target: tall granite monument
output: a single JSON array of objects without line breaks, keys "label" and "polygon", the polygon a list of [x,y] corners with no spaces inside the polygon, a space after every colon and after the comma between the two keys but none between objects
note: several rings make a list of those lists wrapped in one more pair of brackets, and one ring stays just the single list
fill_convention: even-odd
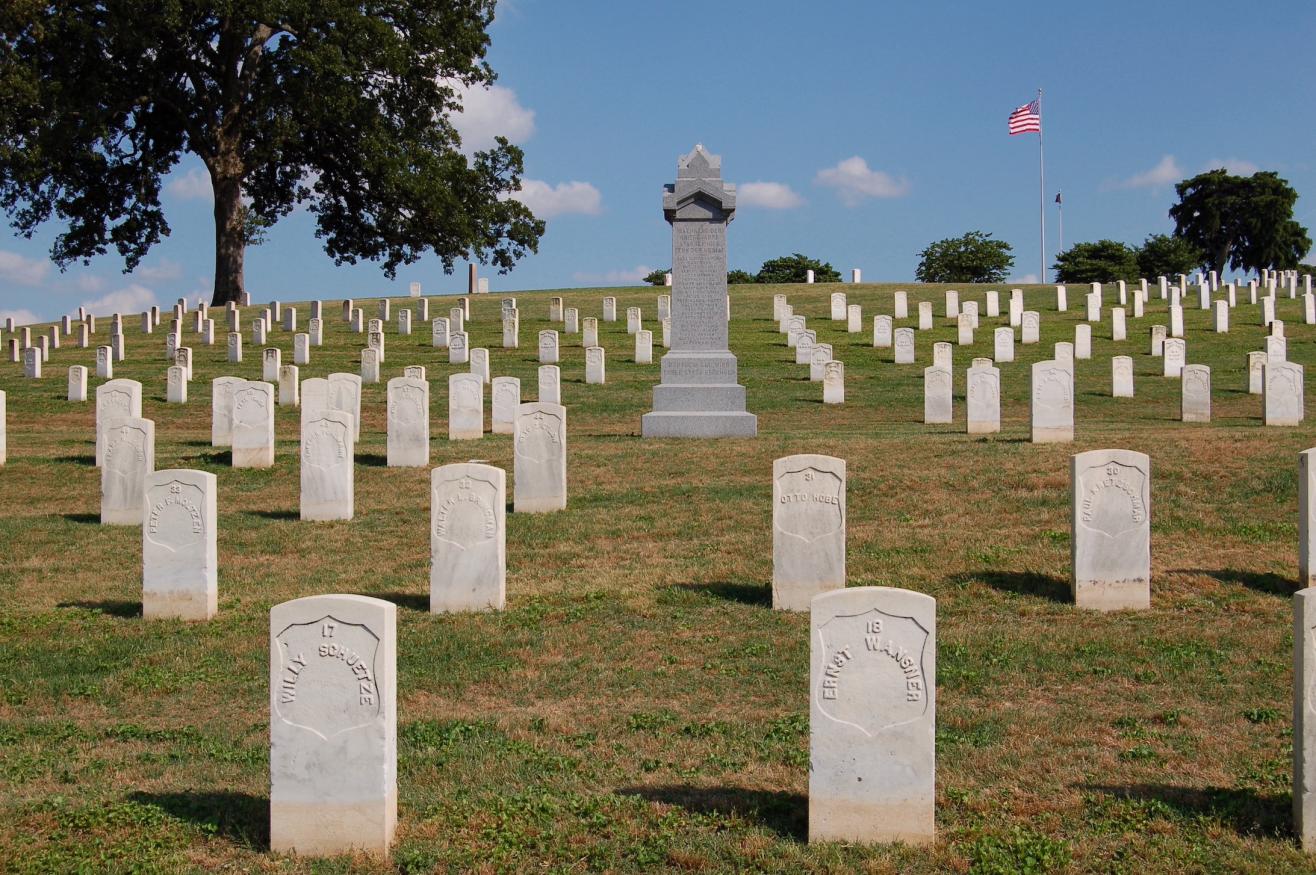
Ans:
[{"label": "tall granite monument", "polygon": [[735,212],[735,187],[721,181],[721,160],[697,144],[692,152],[679,159],[676,184],[664,186],[663,213],[673,229],[671,347],[661,360],[661,384],[654,388],[654,409],[642,417],[643,437],[752,437],[757,435],[757,417],[745,411],[745,388],[737,383],[737,360],[728,347],[728,325],[726,228]]}]

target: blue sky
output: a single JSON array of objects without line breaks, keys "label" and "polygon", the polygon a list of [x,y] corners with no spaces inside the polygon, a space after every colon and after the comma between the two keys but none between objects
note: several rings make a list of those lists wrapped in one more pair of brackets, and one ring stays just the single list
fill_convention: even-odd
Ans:
[{"label": "blue sky", "polygon": [[[1316,37],[1316,3],[1282,0],[1243,7],[1223,2],[880,3],[869,0],[646,3],[516,0],[499,5],[489,59],[501,78],[492,91],[469,94],[461,127],[471,147],[503,132],[527,151],[524,198],[549,224],[539,251],[506,276],[489,273],[494,291],[635,283],[648,270],[670,264],[670,232],[661,215],[661,186],[674,178],[676,159],[698,141],[723,158],[723,175],[740,186],[739,209],[729,235],[730,265],[754,271],[767,258],[799,251],[830,262],[844,274],[858,266],[869,281],[909,281],[920,249],[932,241],[978,228],[1010,242],[1017,253],[1013,279],[1032,282],[1039,275],[1037,137],[1006,135],[1007,114],[1043,88],[1049,263],[1060,241],[1054,193],[1064,189],[1064,243],[1108,237],[1132,243],[1173,228],[1166,214],[1176,181],[1211,167],[1276,170],[1298,190],[1297,219],[1316,228],[1316,121],[1304,54]],[[54,228],[29,241],[0,231],[0,312],[51,319],[80,305],[130,312],[183,295],[209,297],[214,259],[209,184],[198,162],[188,157],[169,180],[164,201],[173,232],[131,276],[113,256],[60,271],[46,259]],[[247,258],[246,283],[256,300],[403,294],[414,280],[429,294],[464,291],[464,272],[445,277],[435,257],[402,269],[392,283],[372,264],[335,268],[314,237],[312,219],[302,211],[285,220]]]}]

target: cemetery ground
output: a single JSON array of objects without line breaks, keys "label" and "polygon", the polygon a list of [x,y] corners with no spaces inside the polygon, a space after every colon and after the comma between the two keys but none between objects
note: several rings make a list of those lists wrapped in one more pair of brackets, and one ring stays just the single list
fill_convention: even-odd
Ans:
[{"label": "cemetery ground", "polygon": [[[922,425],[923,377],[935,340],[956,340],[939,286],[908,285],[911,302],[933,300],[937,327],[917,333],[917,365],[894,366],[892,349],[872,349],[872,316],[892,312],[892,285],[732,286],[731,342],[760,436],[742,440],[640,440],[660,366],[634,364],[623,308],[639,305],[659,347],[655,289],[556,291],[583,316],[602,316],[602,296],[615,293],[622,320],[599,325],[608,383],[586,387],[580,335],[562,335],[562,398],[569,411],[569,505],[563,513],[507,516],[507,610],[482,614],[428,614],[428,469],[385,467],[385,384],[364,386],[354,521],[315,524],[298,520],[297,410],[277,409],[277,460],[270,470],[230,469],[228,450],[210,447],[210,379],[228,373],[258,379],[262,364],[247,327],[265,301],[243,311],[244,363],[227,364],[220,310],[214,347],[185,330],[196,369],[187,405],[165,405],[164,329],[143,337],[136,314],[123,314],[128,356],[114,374],[143,382],[143,415],[156,421],[156,468],[199,468],[219,477],[219,616],[205,624],[141,619],[141,530],[98,524],[99,472],[93,465],[94,404],[65,401],[67,365],[94,365],[94,348],[53,350],[43,380],[23,380],[21,364],[0,365],[8,398],[9,463],[0,470],[0,869],[7,871],[500,871],[1043,872],[1311,871],[1291,831],[1291,595],[1297,587],[1297,453],[1313,444],[1312,427],[1263,428],[1260,396],[1247,394],[1246,352],[1263,348],[1259,309],[1241,297],[1222,336],[1190,293],[1184,300],[1188,361],[1212,366],[1213,422],[1179,423],[1179,385],[1149,353],[1148,326],[1169,323],[1154,286],[1145,318],[1129,320],[1129,341],[1112,343],[1107,303],[1093,331],[1093,359],[1076,361],[1075,443],[1029,444],[1029,369],[1083,320],[1083,287],[1070,287],[1070,311],[1056,314],[1053,286],[1027,287],[1025,308],[1042,312],[1040,345],[1016,345],[1016,362],[1002,364],[1002,433],[982,438],[964,434],[964,372],[973,356],[991,356],[993,319],[982,316],[973,347],[955,347],[955,424]],[[809,617],[770,609],[772,460],[804,451],[848,460],[848,583],[907,587],[938,599],[937,845],[927,848],[807,843]],[[268,853],[268,615],[275,603],[332,591],[370,595],[398,603],[399,827],[391,860],[282,858]],[[1152,608],[1147,612],[1081,613],[1069,602],[1069,455],[1106,446],[1148,452],[1152,466]],[[446,375],[467,369],[431,346],[427,324],[404,338],[388,323],[385,378],[424,363],[432,386],[431,465],[485,458],[512,474],[511,436],[448,442]],[[520,376],[525,400],[534,399],[537,331],[548,327],[549,293],[519,293],[520,350],[501,350],[500,295],[472,296],[471,345],[490,348],[493,375]],[[772,320],[772,294],[782,293],[846,364],[846,404],[828,407]],[[300,377],[357,372],[364,335],[350,334],[337,302],[324,301],[325,338]],[[1314,370],[1316,330],[1280,292],[1290,360]],[[864,310],[862,334],[829,320],[828,293],[841,289]],[[1112,354],[1134,357],[1136,398],[1110,398]],[[292,335],[276,327],[269,340],[292,362]],[[962,300],[983,300],[985,287],[959,286]],[[452,298],[431,295],[432,314],[444,316]],[[107,342],[105,315],[92,344]]]}]

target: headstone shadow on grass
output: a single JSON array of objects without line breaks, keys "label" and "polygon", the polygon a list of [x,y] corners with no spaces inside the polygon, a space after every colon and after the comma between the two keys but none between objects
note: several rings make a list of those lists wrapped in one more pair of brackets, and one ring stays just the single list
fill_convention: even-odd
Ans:
[{"label": "headstone shadow on grass", "polygon": [[771,830],[782,837],[802,842],[807,840],[808,801],[804,794],[782,791],[761,790],[730,786],[667,785],[650,787],[622,787],[614,791],[619,795],[637,797],[648,801],[681,807],[693,813],[731,818],[742,818]]},{"label": "headstone shadow on grass", "polygon": [[1060,603],[1073,603],[1069,582],[1057,576],[1029,571],[1012,571],[985,569],[969,572],[964,572],[951,576],[950,582],[961,584],[972,582],[979,582],[1003,592],[1043,598]]},{"label": "headstone shadow on grass", "polygon": [[300,519],[300,515],[299,511],[295,509],[289,510],[253,510],[243,511],[244,514],[264,519],[281,521],[290,520],[296,520]]},{"label": "headstone shadow on grass", "polygon": [[1158,804],[1171,810],[1175,815],[1194,820],[1202,819],[1215,821],[1241,835],[1287,836],[1292,834],[1292,810],[1291,793],[1265,794],[1250,788],[1226,787],[1190,787],[1161,784],[1130,784],[1126,785],[1079,785],[1078,789],[1091,793],[1100,793],[1125,802]]},{"label": "headstone shadow on grass", "polygon": [[58,603],[57,607],[80,609],[124,619],[138,619],[142,617],[142,605],[141,601],[117,600],[101,600],[99,601],[70,601]]},{"label": "headstone shadow on grass", "polygon": [[729,582],[705,582],[703,583],[689,583],[673,584],[670,588],[676,591],[694,593],[718,599],[750,605],[771,606],[771,588],[765,585]]},{"label": "headstone shadow on grass", "polygon": [[224,791],[144,792],[135,790],[128,798],[140,805],[153,806],[171,816],[198,826],[206,833],[217,835],[258,852],[268,851],[269,845],[269,800],[265,797],[242,792]]},{"label": "headstone shadow on grass", "polygon": [[89,524],[100,525],[100,517],[98,513],[67,513],[61,515],[65,521],[81,524]]},{"label": "headstone shadow on grass", "polygon": [[1237,569],[1173,569],[1168,573],[1206,576],[1224,584],[1236,584],[1258,592],[1289,598],[1300,588],[1295,580],[1272,572],[1256,572]]},{"label": "headstone shadow on grass", "polygon": [[430,596],[428,592],[422,593],[398,592],[372,593],[372,597],[391,602],[399,607],[424,613],[430,613]]}]

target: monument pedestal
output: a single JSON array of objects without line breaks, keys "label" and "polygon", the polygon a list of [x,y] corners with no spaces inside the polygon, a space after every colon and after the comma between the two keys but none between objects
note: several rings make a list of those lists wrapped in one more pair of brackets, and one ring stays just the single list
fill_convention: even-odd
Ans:
[{"label": "monument pedestal", "polygon": [[665,355],[661,361],[662,383],[653,389],[653,411],[642,416],[642,436],[647,437],[754,437],[757,433],[757,417],[745,411],[745,388],[736,383],[737,364],[735,356],[729,352],[673,351]]}]

